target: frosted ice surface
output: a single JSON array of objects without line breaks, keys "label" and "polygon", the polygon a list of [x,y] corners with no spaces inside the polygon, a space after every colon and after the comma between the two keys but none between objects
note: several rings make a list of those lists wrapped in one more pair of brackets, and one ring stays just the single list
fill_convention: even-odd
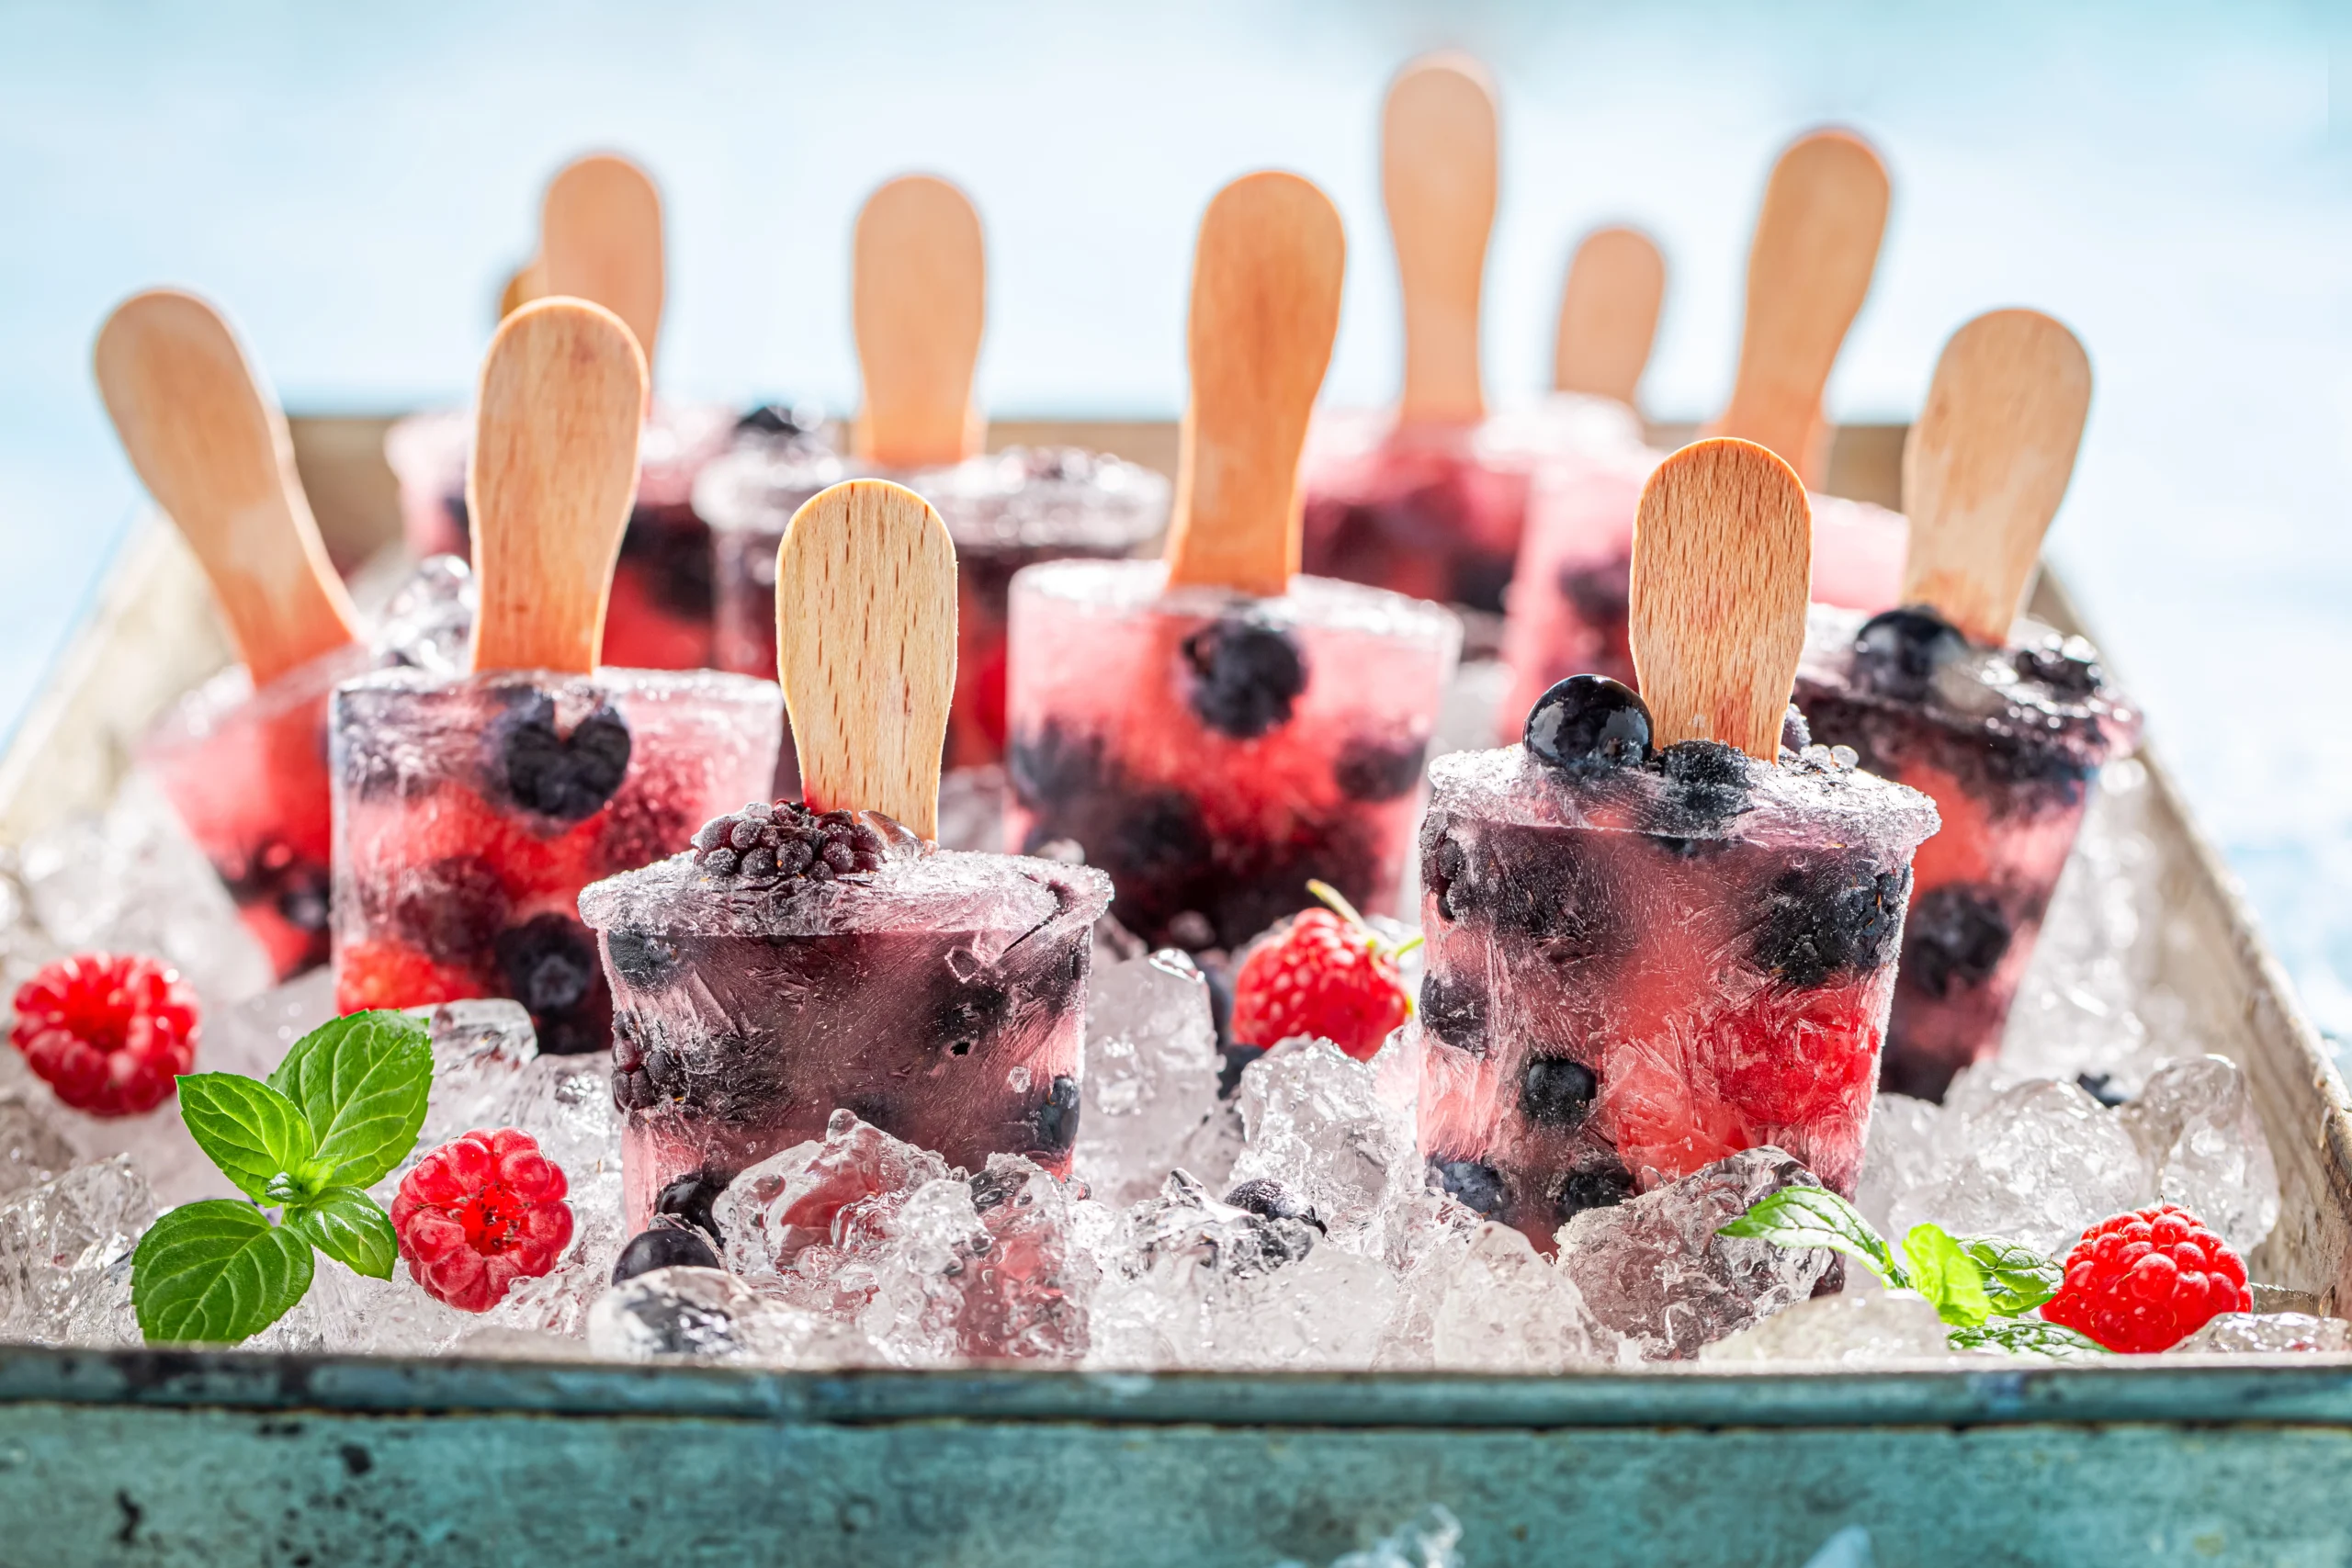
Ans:
[{"label": "frosted ice surface", "polygon": [[734,1361],[785,1366],[840,1365],[865,1359],[864,1343],[843,1326],[760,1294],[721,1269],[673,1267],[651,1270],[611,1287],[598,1299],[588,1317],[587,1338],[590,1350],[600,1358],[636,1361],[684,1360]]},{"label": "frosted ice surface", "polygon": [[893,1218],[918,1190],[950,1174],[944,1158],[883,1134],[844,1109],[832,1112],[825,1138],[797,1145],[745,1169],[722,1192],[713,1207],[730,1269],[754,1283],[778,1281],[789,1298],[806,1307],[854,1315],[873,1292],[872,1265]]},{"label": "frosted ice surface", "polygon": [[74,1168],[0,1201],[0,1339],[55,1342],[63,1337],[82,1298],[105,1289],[108,1275],[131,1254],[139,1235],[159,1212],[154,1193],[129,1158],[118,1156]]},{"label": "frosted ice surface", "polygon": [[1432,1337],[1434,1364],[1439,1370],[1544,1374],[1560,1372],[1574,1364],[1605,1358],[1615,1337],[1590,1319],[1576,1283],[1555,1262],[1537,1254],[1529,1239],[1517,1229],[1488,1224],[1480,1226],[1462,1258],[1450,1270],[1449,1286],[1433,1316]]},{"label": "frosted ice surface", "polygon": [[1205,979],[1188,955],[1170,950],[1093,970],[1089,985],[1082,1111],[1073,1168],[1099,1200],[1124,1206],[1154,1194],[1170,1170],[1187,1162],[1217,1107],[1219,1058]]},{"label": "frosted ice surface", "polygon": [[322,966],[231,1008],[208,1010],[202,1021],[197,1062],[197,1071],[222,1071],[266,1078],[301,1037],[337,1017],[332,968]]},{"label": "frosted ice surface", "polygon": [[61,1174],[74,1163],[74,1152],[64,1136],[28,1095],[15,1089],[0,1090],[0,1196],[12,1194]]},{"label": "frosted ice surface", "polygon": [[967,1357],[1064,1361],[1082,1358],[1088,1345],[1088,1314],[1101,1268],[1085,1233],[1100,1228],[1084,1222],[1079,1211],[1091,1206],[1041,1168],[1018,1156],[997,1154],[965,1184],[985,1234],[985,1245],[976,1240],[973,1258],[953,1275],[963,1298],[958,1327],[960,1353]]},{"label": "frosted ice surface", "polygon": [[1853,1363],[1942,1358],[1950,1354],[1946,1326],[1933,1306],[1923,1297],[1909,1291],[1888,1291],[1863,1294],[1847,1293],[1810,1299],[1700,1350],[1702,1361],[1738,1363],[1779,1362]]},{"label": "frosted ice surface", "polygon": [[2169,1353],[2176,1354],[2231,1354],[2269,1352],[2352,1352],[2352,1321],[2292,1313],[2265,1314],[2224,1314],[2211,1320]]},{"label": "frosted ice surface", "polygon": [[2154,1181],[2148,1163],[2119,1118],[2075,1084],[2041,1079],[2009,1082],[1981,1066],[1956,1077],[1937,1126],[1936,1144],[1945,1161],[1935,1178],[1901,1194],[1891,1205],[1889,1229],[1897,1235],[1928,1220],[1956,1235],[2006,1238],[2047,1256],[2059,1257],[2090,1224],[2152,1201]]},{"label": "frosted ice surface", "polygon": [[410,666],[439,676],[457,677],[469,672],[470,635],[478,602],[478,589],[466,558],[443,553],[420,560],[382,606],[370,652],[379,664]]},{"label": "frosted ice surface", "polygon": [[1890,1231],[1892,1211],[1898,1201],[1935,1179],[1943,1163],[1936,1137],[1942,1109],[1934,1102],[1892,1093],[1879,1093],[1874,1099],[1863,1166],[1858,1182],[1854,1206],[1883,1235]]},{"label": "frosted ice surface", "polygon": [[2243,1256],[2268,1235],[2278,1216],[2280,1197],[2275,1164],[2242,1071],[2225,1057],[2209,1055],[2167,1063],[2151,1075],[2139,1094],[2117,1113],[2154,1173],[2154,1196],[2191,1210]]},{"label": "frosted ice surface", "polygon": [[432,1010],[427,1024],[432,1039],[434,1075],[427,1114],[415,1157],[468,1131],[503,1125],[492,1117],[497,1101],[511,1093],[521,1072],[538,1056],[536,1037],[527,1011],[518,1003],[503,998],[447,1002]]},{"label": "frosted ice surface", "polygon": [[1295,1191],[1323,1218],[1333,1244],[1354,1251],[1379,1253],[1385,1245],[1387,1213],[1392,1205],[1417,1193],[1422,1185],[1412,1090],[1418,1076],[1393,1061],[1356,1062],[1328,1041],[1294,1039],[1270,1049],[1243,1070],[1238,1099],[1247,1145],[1231,1169],[1234,1181],[1271,1178]]},{"label": "frosted ice surface", "polygon": [[1713,1233],[1766,1196],[1792,1185],[1815,1183],[1811,1174],[1782,1151],[1770,1146],[1746,1150],[1621,1204],[1582,1211],[1560,1230],[1561,1265],[1598,1323],[1621,1337],[1621,1361],[1689,1359],[1702,1347],[1808,1298],[1832,1259],[1826,1250],[1783,1248],[1762,1239],[1724,1237]]}]

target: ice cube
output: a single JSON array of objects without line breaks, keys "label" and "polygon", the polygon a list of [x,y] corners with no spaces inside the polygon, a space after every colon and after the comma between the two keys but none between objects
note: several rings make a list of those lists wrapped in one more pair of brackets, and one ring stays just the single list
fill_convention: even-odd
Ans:
[{"label": "ice cube", "polygon": [[1700,1350],[1702,1361],[1736,1363],[1771,1362],[1859,1363],[1942,1359],[1950,1354],[1946,1326],[1932,1303],[1910,1291],[1884,1291],[1862,1294],[1836,1294],[1802,1301],[1781,1313]]},{"label": "ice cube", "polygon": [[1883,1234],[1888,1232],[1894,1204],[1935,1178],[1944,1162],[1935,1139],[1942,1109],[1934,1102],[1883,1091],[1874,1098],[1863,1164],[1854,1201],[1856,1208]]},{"label": "ice cube", "polygon": [[1089,988],[1083,1101],[1073,1169],[1101,1201],[1125,1206],[1155,1194],[1170,1171],[1187,1160],[1218,1106],[1219,1057],[1205,978],[1189,956],[1174,949],[1093,970]]},{"label": "ice cube", "polygon": [[2277,1352],[2352,1352],[2352,1322],[2335,1317],[2290,1313],[2232,1313],[2214,1317],[2169,1353],[2188,1355]]},{"label": "ice cube", "polygon": [[334,979],[331,968],[321,967],[232,1007],[207,1011],[202,1023],[197,1063],[197,1071],[222,1071],[266,1078],[300,1038],[338,1016],[334,999]]},{"label": "ice cube", "polygon": [[468,560],[454,554],[435,554],[419,560],[406,579],[393,590],[378,618],[378,632],[371,644],[371,654],[378,664],[405,666],[452,678],[465,673],[469,666],[469,641],[479,594]]},{"label": "ice cube", "polygon": [[866,1347],[847,1328],[761,1294],[720,1269],[674,1266],[649,1271],[611,1287],[596,1302],[588,1318],[587,1347],[599,1358],[637,1361],[698,1359],[788,1366],[850,1365],[867,1359]]},{"label": "ice cube", "polygon": [[984,1359],[1075,1360],[1085,1354],[1090,1301],[1100,1275],[1097,1258],[1083,1238],[1079,1210],[1085,1202],[1049,1173],[1022,1156],[998,1154],[967,1185],[989,1243],[962,1274],[961,1354]]},{"label": "ice cube", "polygon": [[96,1288],[134,1248],[139,1235],[160,1212],[153,1191],[129,1156],[120,1156],[79,1167],[0,1201],[0,1339],[55,1343],[63,1337],[76,1314],[76,1299]]},{"label": "ice cube", "polygon": [[1432,1322],[1434,1363],[1440,1370],[1545,1374],[1561,1372],[1576,1363],[1605,1359],[1615,1336],[1600,1327],[1586,1311],[1578,1288],[1555,1262],[1538,1254],[1524,1234],[1505,1225],[1483,1224],[1452,1273],[1451,1284]]},{"label": "ice cube", "polygon": [[1371,1063],[1353,1061],[1330,1042],[1300,1038],[1281,1043],[1244,1067],[1238,1099],[1247,1144],[1231,1170],[1234,1181],[1271,1178],[1296,1192],[1322,1218],[1334,1246],[1374,1256],[1384,1250],[1389,1209],[1421,1190],[1413,1098],[1418,1071],[1392,1058],[1400,1048],[1392,1044]]},{"label": "ice cube", "polygon": [[910,1194],[891,1218],[873,1268],[875,1292],[857,1324],[893,1363],[916,1366],[951,1362],[960,1354],[965,1278],[977,1271],[991,1243],[974,1204],[972,1190],[960,1177],[952,1176],[925,1183]]},{"label": "ice cube", "polygon": [[432,1010],[428,1021],[434,1057],[434,1077],[426,1122],[419,1141],[419,1156],[468,1131],[502,1125],[492,1118],[495,1102],[509,1092],[521,1071],[538,1056],[537,1044],[528,1012],[519,1003],[503,998],[445,1002]]},{"label": "ice cube", "polygon": [[831,1115],[824,1139],[797,1145],[746,1169],[733,1179],[713,1205],[729,1269],[756,1284],[774,1280],[797,1305],[854,1317],[874,1291],[870,1264],[894,1216],[919,1189],[950,1176],[942,1157],[891,1137],[842,1109]]},{"label": "ice cube", "polygon": [[514,1281],[507,1294],[480,1320],[487,1325],[577,1337],[585,1332],[589,1312],[609,1285],[614,1266],[627,1239],[621,1221],[621,1177],[616,1157],[605,1168],[582,1176],[566,1172],[571,1184],[567,1200],[574,1216],[574,1237],[550,1274]]},{"label": "ice cube", "polygon": [[74,1152],[66,1139],[25,1093],[15,1089],[0,1090],[0,1196],[12,1194],[62,1174],[74,1163]]},{"label": "ice cube", "polygon": [[2139,1094],[2117,1113],[2154,1173],[2154,1196],[2191,1210],[2241,1255],[2248,1253],[2270,1233],[2279,1213],[2280,1197],[2275,1164],[2242,1071],[2226,1057],[2206,1055],[2165,1064],[2150,1077]]},{"label": "ice cube", "polygon": [[1833,1258],[1822,1249],[1785,1248],[1761,1239],[1724,1237],[1715,1233],[1763,1198],[1792,1185],[1818,1185],[1804,1167],[1776,1147],[1747,1149],[1623,1203],[1582,1211],[1558,1232],[1562,1269],[1581,1292],[1587,1309],[1602,1326],[1621,1337],[1620,1361],[1690,1359],[1701,1348],[1809,1297]]},{"label": "ice cube", "polygon": [[2089,1224],[2151,1201],[2154,1183],[2148,1163],[2119,1119],[2075,1084],[2032,1078],[2003,1088],[1979,1066],[1956,1079],[1936,1129],[1936,1143],[1948,1157],[1939,1176],[1902,1195],[1890,1207],[1890,1232],[1900,1235],[1920,1222],[1934,1222],[1956,1235],[2005,1238],[2049,1257],[2059,1257]]}]

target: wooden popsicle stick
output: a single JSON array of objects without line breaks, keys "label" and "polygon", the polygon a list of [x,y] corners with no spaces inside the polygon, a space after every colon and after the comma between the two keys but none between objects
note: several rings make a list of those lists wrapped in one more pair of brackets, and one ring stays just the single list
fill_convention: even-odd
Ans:
[{"label": "wooden popsicle stick", "polygon": [[597,303],[617,315],[634,334],[649,367],[655,361],[664,300],[664,263],[662,201],[652,179],[639,165],[616,153],[584,155],[561,169],[549,183],[542,202],[540,255],[523,276],[534,291],[524,299],[564,295]]},{"label": "wooden popsicle stick", "polygon": [[797,511],[778,548],[776,594],[779,671],[806,800],[814,810],[877,810],[928,840],[935,838],[941,761],[955,681],[956,640],[956,553],[943,520],[919,494],[888,480],[861,479],[834,484]]},{"label": "wooden popsicle stick", "polygon": [[2069,330],[2049,316],[2028,310],[2003,310],[1978,316],[1957,331],[1942,351],[1922,414],[1910,432],[1904,456],[1904,502],[1911,525],[1902,602],[1930,604],[1970,639],[1991,646],[2005,645],[2040,552],[2041,540],[2067,489],[2091,398],[2091,370],[2083,346]]},{"label": "wooden popsicle stick", "polygon": [[885,183],[869,197],[857,220],[854,242],[853,316],[864,386],[864,402],[852,434],[855,451],[878,465],[902,469],[952,464],[978,452],[985,426],[973,400],[974,374],[985,323],[985,250],[979,218],[970,200],[952,183],[929,175],[906,175]]},{"label": "wooden popsicle stick", "polygon": [[1805,630],[1813,525],[1804,488],[1789,464],[1760,445],[1718,436],[1695,442],[1666,458],[1644,488],[1636,521],[1629,596],[1628,634],[1641,693],[1650,711],[1656,746],[1702,738],[1724,741],[1764,761],[1775,761]]},{"label": "wooden popsicle stick", "polygon": [[1768,182],[1751,248],[1742,344],[1731,401],[1710,433],[1755,441],[1791,459],[1810,484],[1817,487],[1826,466],[1826,425],[1820,419],[1824,391],[1843,340],[1867,293],[1884,230],[1890,187],[1883,164],[1868,143],[1849,131],[1825,129],[1798,139],[1779,159]]},{"label": "wooden popsicle stick", "polygon": [[94,369],[103,400],[135,470],[196,554],[255,686],[356,639],[356,614],[328,558],[297,473],[284,416],[227,323],[209,303],[189,293],[160,288],[134,295],[117,308],[101,328],[94,350]]},{"label": "wooden popsicle stick", "polygon": [[480,597],[472,651],[472,668],[591,673],[596,666],[613,569],[632,506],[647,376],[644,355],[620,316],[590,301],[559,296],[528,302],[504,320],[493,336],[480,379],[475,442],[467,479],[473,564]]},{"label": "wooden popsicle stick", "polygon": [[1383,128],[1383,191],[1398,265],[1405,324],[1405,372],[1399,420],[1408,423],[1469,423],[1485,416],[1478,342],[1483,268],[1496,207],[1498,180],[1497,105],[1492,85],[1483,66],[1466,54],[1448,52],[1418,59],[1399,73],[1387,94]]},{"label": "wooden popsicle stick", "polygon": [[1299,564],[1301,512],[1298,470],[1308,419],[1329,363],[1338,322],[1345,254],[1345,235],[1336,208],[1316,186],[1297,175],[1268,171],[1243,176],[1220,190],[1204,214],[1196,243],[1188,334],[1189,389],[1166,554],[1169,584],[1220,586],[1263,597],[1283,594]]},{"label": "wooden popsicle stick", "polygon": [[1555,338],[1554,389],[1605,397],[1634,407],[1639,383],[1653,348],[1666,278],[1664,259],[1656,243],[1641,231],[1625,226],[1595,230],[1578,244],[1564,284]]},{"label": "wooden popsicle stick", "polygon": [[501,291],[497,313],[502,320],[523,305],[551,292],[547,287],[544,262],[535,255],[509,276]]}]

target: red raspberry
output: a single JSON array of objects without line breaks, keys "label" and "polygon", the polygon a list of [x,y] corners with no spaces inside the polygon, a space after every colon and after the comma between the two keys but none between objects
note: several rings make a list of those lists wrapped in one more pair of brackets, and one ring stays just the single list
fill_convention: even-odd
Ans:
[{"label": "red raspberry", "polygon": [[1277,935],[1261,942],[1249,952],[1236,975],[1232,1031],[1237,1043],[1266,1048],[1300,1035],[1329,1039],[1352,1059],[1369,1060],[1412,1010],[1394,962],[1397,953],[1375,935],[1337,893],[1318,883],[1309,887],[1336,908],[1306,910]]},{"label": "red raspberry", "polygon": [[346,943],[336,955],[336,1010],[346,1013],[379,1008],[408,1008],[484,996],[487,988],[465,969],[435,964],[428,954],[400,942],[379,941]]},{"label": "red raspberry", "polygon": [[2040,1311],[2044,1319],[2079,1331],[2111,1350],[2136,1353],[2160,1352],[2180,1342],[2217,1314],[2252,1310],[2245,1262],[2194,1214],[2175,1205],[2163,1204],[2104,1220],[2086,1233],[2065,1258],[2064,1286]]},{"label": "red raspberry", "polygon": [[450,1306],[469,1312],[486,1312],[504,1296],[514,1279],[545,1276],[555,1268],[574,1230],[565,1174],[544,1156],[530,1134],[512,1129],[469,1132],[426,1155],[403,1179],[390,1212],[401,1253],[413,1279],[429,1293]]},{"label": "red raspberry", "polygon": [[1712,1056],[1722,1097],[1759,1128],[1807,1126],[1831,1117],[1858,1115],[1874,1090],[1880,1043],[1880,997],[1868,983],[1832,989],[1803,990],[1778,986],[1766,988],[1744,1009],[1703,1031],[1702,1051]]},{"label": "red raspberry", "polygon": [[148,956],[98,953],[71,956],[43,967],[17,992],[11,1040],[64,1104],[104,1118],[148,1111],[175,1094],[175,1077],[191,1070],[199,1028],[198,998],[174,969]]}]

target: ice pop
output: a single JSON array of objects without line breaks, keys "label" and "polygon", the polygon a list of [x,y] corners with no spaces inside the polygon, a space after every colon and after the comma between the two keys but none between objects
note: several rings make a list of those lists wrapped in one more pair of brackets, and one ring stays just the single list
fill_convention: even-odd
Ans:
[{"label": "ice pop", "polygon": [[133,466],[202,564],[243,664],[179,704],[144,740],[139,754],[236,900],[245,922],[283,978],[327,959],[331,802],[324,746],[327,696],[336,682],[367,667],[349,600],[328,560],[295,469],[285,420],[227,324],[208,302],[186,293],[158,289],[131,297],[111,314],[96,342],[95,372],[105,402]]},{"label": "ice pop", "polygon": [[502,323],[484,364],[469,490],[480,601],[469,674],[451,679],[415,670],[385,671],[345,683],[334,695],[334,945],[339,1005],[345,1010],[488,996],[512,997],[531,1011],[542,1052],[601,1051],[609,1042],[610,1003],[591,935],[574,918],[579,891],[594,879],[648,863],[684,844],[702,820],[766,787],[775,763],[782,701],[774,683],[721,672],[600,669],[595,662],[613,560],[628,520],[644,392],[644,360],[620,318],[583,300],[553,296],[525,306]]},{"label": "ice pop", "polygon": [[1999,310],[1968,322],[1948,343],[1905,457],[1905,496],[1913,531],[1901,608],[1864,621],[1860,613],[1816,612],[1796,695],[1818,741],[1852,747],[1866,768],[1933,796],[1944,826],[1919,852],[1883,1068],[1887,1089],[1938,1100],[1956,1070],[1997,1050],[2008,1010],[2101,763],[2135,741],[2139,716],[2104,675],[2090,645],[2016,617],[2043,536],[2067,485],[2089,400],[2091,374],[2081,345],[2062,324],[2030,310]]},{"label": "ice pop", "polygon": [[1117,885],[1119,919],[1151,943],[1233,948],[1305,903],[1309,878],[1325,880],[1366,911],[1391,911],[1418,808],[1422,761],[1459,648],[1460,624],[1444,608],[1375,589],[1296,575],[1298,449],[1336,330],[1345,239],[1323,193],[1294,175],[1261,172],[1226,186],[1204,215],[1195,258],[1188,346],[1192,385],[1182,434],[1183,460],[1165,562],[1061,561],[1025,570],[1012,589],[1008,843],[1030,852],[1069,840]]},{"label": "ice pop", "polygon": [[1642,695],[1603,677],[1577,676],[1555,685],[1528,715],[1522,745],[1439,759],[1421,838],[1426,967],[1415,1032],[1421,1055],[1420,1148],[1450,1191],[1545,1247],[1573,1214],[1676,1179],[1745,1147],[1778,1145],[1833,1188],[1850,1195],[1860,1166],[1915,849],[1937,823],[1927,797],[1860,771],[1822,747],[1782,750],[1783,723],[1805,622],[1807,507],[1795,473],[1759,446],[1719,437],[1687,447],[1660,465],[1641,500],[1629,615]]},{"label": "ice pop", "polygon": [[1091,869],[1012,856],[938,851],[933,844],[941,752],[955,679],[956,555],[940,516],[910,490],[871,479],[830,488],[800,509],[780,544],[775,605],[784,680],[808,803],[754,803],[705,823],[690,852],[589,887],[579,902],[598,938],[616,1007],[616,1100],[624,1113],[624,1192],[630,1229],[647,1223],[663,1189],[688,1178],[718,1186],[771,1154],[820,1137],[837,1108],[972,1170],[994,1153],[1018,1153],[1066,1173],[1075,1136],[1091,926],[1110,900],[1109,880]]},{"label": "ice pop", "polygon": [[[1883,166],[1867,143],[1848,131],[1821,130],[1800,138],[1781,155],[1767,184],[1749,258],[1747,312],[1734,391],[1713,432],[1752,440],[1782,455],[1817,489],[1826,466],[1829,426],[1821,415],[1822,395],[1842,341],[1868,290],[1883,229],[1890,188]],[[1498,736],[1516,737],[1532,703],[1556,680],[1583,671],[1626,682],[1632,674],[1625,631],[1626,584],[1636,507],[1644,484],[1662,455],[1632,444],[1586,443],[1541,466],[1534,477],[1501,649],[1513,673],[1497,716]],[[1811,597],[1817,602],[1876,612],[1895,604],[1906,535],[1903,517],[1883,508],[1815,493],[1811,499],[1814,525]],[[1590,287],[1624,288],[1636,319],[1652,285],[1644,268],[1596,267]],[[1562,333],[1568,333],[1570,312],[1564,304]]]},{"label": "ice pop", "polygon": [[869,198],[857,221],[854,262],[854,318],[866,398],[854,429],[855,457],[846,462],[826,451],[744,442],[711,468],[696,491],[697,507],[718,530],[718,657],[723,668],[763,673],[775,667],[773,572],[779,541],[797,509],[820,489],[852,475],[888,477],[921,493],[939,512],[956,545],[959,576],[957,687],[946,741],[951,767],[994,763],[1004,750],[1007,587],[1013,573],[1029,564],[1067,558],[1116,558],[1130,555],[1164,526],[1169,501],[1167,480],[1138,465],[1074,448],[1018,448],[980,456],[985,425],[971,391],[985,316],[985,257],[978,215],[960,189],[938,178],[915,175],[888,181]]},{"label": "ice pop", "polygon": [[[725,407],[654,400],[648,412],[639,447],[639,472],[634,507],[613,575],[601,658],[607,664],[626,668],[693,669],[712,663],[713,594],[710,532],[691,503],[695,478],[726,446],[741,422]],[[507,293],[517,304],[546,294],[583,298],[608,307],[627,323],[652,363],[663,310],[664,269],[662,198],[650,177],[629,159],[595,153],[571,163],[549,182],[542,203],[540,255]],[[413,554],[469,552],[467,464],[474,421],[459,411],[422,414],[401,422],[386,435],[386,457],[399,479],[404,533]]]}]

